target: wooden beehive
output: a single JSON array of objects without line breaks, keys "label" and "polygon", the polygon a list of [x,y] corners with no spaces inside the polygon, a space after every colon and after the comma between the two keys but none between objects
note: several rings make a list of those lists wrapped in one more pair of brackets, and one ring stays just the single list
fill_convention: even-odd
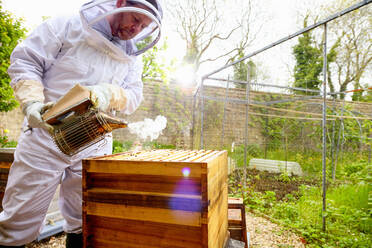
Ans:
[{"label": "wooden beehive", "polygon": [[8,178],[10,167],[14,159],[14,154],[13,156],[15,149],[13,148],[0,148],[0,213],[2,210],[2,199],[3,199],[6,186]]},{"label": "wooden beehive", "polygon": [[193,248],[199,247],[222,248],[228,238],[228,231],[227,172],[227,151],[191,151],[155,150],[153,151],[130,152],[83,160],[83,227],[84,247],[170,247],[174,248],[178,247]]},{"label": "wooden beehive", "polygon": [[0,161],[0,212],[3,210],[2,205],[2,199],[3,199],[6,186],[8,177],[9,171],[11,164],[11,163]]}]

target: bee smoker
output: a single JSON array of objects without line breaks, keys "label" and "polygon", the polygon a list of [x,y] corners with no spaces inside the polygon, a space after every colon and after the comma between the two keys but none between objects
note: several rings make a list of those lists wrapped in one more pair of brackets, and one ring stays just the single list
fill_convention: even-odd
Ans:
[{"label": "bee smoker", "polygon": [[108,133],[115,129],[127,127],[127,123],[123,120],[112,116],[108,114],[93,108],[90,99],[90,91],[79,85],[76,85],[65,95],[50,109],[43,114],[43,119],[49,124],[53,125],[54,131],[51,135],[59,150],[65,154],[71,156],[80,152],[98,142],[104,139],[106,133]]}]

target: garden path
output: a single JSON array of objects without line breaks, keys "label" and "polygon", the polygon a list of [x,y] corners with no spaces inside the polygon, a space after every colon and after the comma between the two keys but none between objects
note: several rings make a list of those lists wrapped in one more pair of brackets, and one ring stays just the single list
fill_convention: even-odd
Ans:
[{"label": "garden path", "polygon": [[262,217],[257,216],[252,213],[248,212],[246,215],[247,231],[250,237],[250,248],[302,248],[306,247],[303,239],[294,233]]}]

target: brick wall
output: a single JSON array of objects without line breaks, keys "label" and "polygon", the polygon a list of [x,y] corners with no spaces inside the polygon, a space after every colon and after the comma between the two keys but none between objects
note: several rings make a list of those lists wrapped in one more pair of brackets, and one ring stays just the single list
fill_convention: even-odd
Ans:
[{"label": "brick wall", "polygon": [[[217,149],[229,146],[233,143],[237,145],[245,143],[245,124],[248,123],[248,144],[264,146],[265,140],[261,133],[262,129],[259,122],[255,121],[259,117],[254,114],[248,114],[248,119],[246,122],[246,108],[244,104],[239,104],[235,102],[223,102],[211,100],[204,100],[204,117],[203,142],[206,149]],[[290,108],[297,111],[318,113],[321,116],[310,116],[313,118],[321,118],[323,99],[301,100],[294,101]],[[300,96],[277,94],[251,91],[249,97],[252,104],[254,101],[267,102],[271,100],[267,98],[275,99],[290,100],[294,98],[300,98]],[[372,117],[372,103],[358,102],[346,102],[347,108],[365,115]],[[226,88],[212,87],[209,86],[204,89],[205,96],[223,99],[226,97]],[[200,143],[200,127],[201,117],[200,108],[200,99],[196,113],[197,124],[194,139],[197,149]],[[228,91],[228,97],[241,100],[246,100],[246,90],[235,88]],[[340,110],[344,103],[343,101],[336,101],[330,100],[326,102],[329,109],[336,109]],[[279,116],[295,117],[304,115],[298,115],[287,112],[283,112],[271,110],[267,110],[268,114]],[[316,144],[308,143],[311,139],[306,139],[306,128],[304,131],[301,142],[308,147],[316,148]],[[311,125],[316,125],[321,126],[321,120],[317,121],[305,120],[303,122],[311,123]],[[249,107],[249,113],[253,112],[257,113],[253,107]],[[297,145],[294,141],[291,146],[296,147]],[[292,128],[286,125],[284,121],[283,127]],[[269,107],[276,107],[276,105],[266,105]],[[321,137],[319,137],[319,144],[321,144]],[[267,117],[269,122],[272,117]]]},{"label": "brick wall", "polygon": [[21,112],[20,108],[7,112],[0,112],[0,135],[4,134],[2,133],[4,129],[9,129],[9,133],[5,134],[8,136],[9,140],[17,140],[20,135],[22,125],[24,117],[23,113]]},{"label": "brick wall", "polygon": [[[181,89],[174,85],[164,86],[160,83],[152,82],[146,82],[144,85],[144,100],[139,108],[131,116],[119,116],[130,122],[142,121],[146,118],[154,119],[157,115],[162,115],[167,118],[168,124],[162,135],[156,140],[162,144],[171,144],[179,148],[199,148],[200,140],[200,107],[201,102],[197,99],[194,117],[193,114],[193,89]],[[245,132],[245,116],[246,110],[244,105],[230,102],[226,103],[207,100],[204,105],[205,109],[204,120],[204,129],[203,133],[205,147],[209,149],[221,148],[234,142],[236,144],[244,144]],[[0,126],[9,130],[8,137],[12,140],[17,140],[21,131],[21,126],[23,119],[22,112],[18,109],[7,113],[0,113]],[[263,143],[260,126],[255,123],[253,115],[249,115],[248,122],[248,144],[258,144]],[[140,140],[134,135],[129,133],[129,129],[120,129],[114,131],[114,138],[120,141],[130,141],[135,142]],[[348,102],[355,110],[372,116],[372,103]],[[205,87],[205,95],[210,96],[224,98],[226,93],[225,88],[213,87]],[[245,100],[245,89],[230,89],[227,97]],[[256,96],[269,95],[268,93],[262,93],[251,91],[250,99],[254,99]],[[332,107],[332,105],[342,106],[342,102],[332,101],[327,104]],[[195,119],[194,134],[193,131],[193,116]],[[312,101],[321,103],[321,99]],[[286,113],[275,112],[278,114],[286,115]]]}]

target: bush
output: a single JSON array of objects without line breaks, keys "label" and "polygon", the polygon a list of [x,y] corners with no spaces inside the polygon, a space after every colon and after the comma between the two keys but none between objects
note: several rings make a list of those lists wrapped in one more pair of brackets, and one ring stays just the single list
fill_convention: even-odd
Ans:
[{"label": "bush", "polygon": [[[229,156],[235,160],[238,166],[243,166],[244,164],[244,145],[238,145],[240,146],[236,146],[233,152],[229,151]],[[254,144],[250,144],[252,145],[247,145],[247,165],[250,158],[257,157],[261,157],[263,156],[263,152],[258,145]]]},{"label": "bush", "polygon": [[119,153],[127,151],[129,151],[132,146],[133,142],[131,141],[126,141],[122,143],[120,141],[114,140],[113,143],[113,154]]},{"label": "bush", "polygon": [[148,142],[145,142],[143,146],[150,149],[175,149],[176,147],[175,145],[169,144],[161,144],[156,141],[152,141]]},{"label": "bush", "polygon": [[360,161],[362,162],[355,162],[350,164],[346,164],[344,167],[344,171],[347,176],[351,176],[351,175],[356,173],[362,170],[368,165],[368,163],[364,161]]}]

